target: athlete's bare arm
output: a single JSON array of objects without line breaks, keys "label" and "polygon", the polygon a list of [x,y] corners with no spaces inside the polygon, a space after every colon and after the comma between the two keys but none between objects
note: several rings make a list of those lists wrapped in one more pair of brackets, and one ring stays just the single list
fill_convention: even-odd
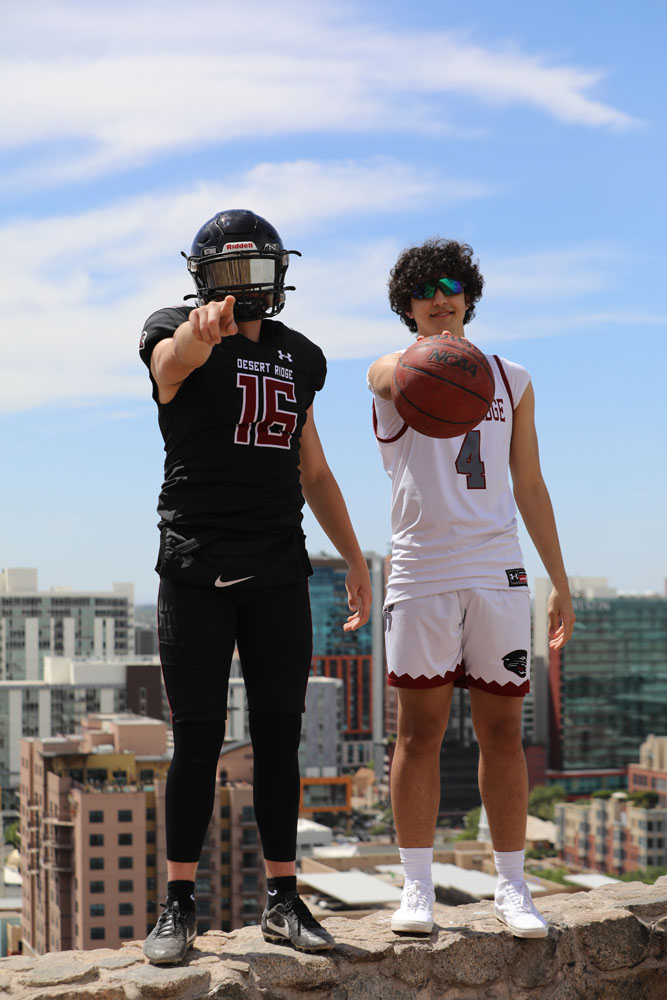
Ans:
[{"label": "athlete's bare arm", "polygon": [[346,579],[349,609],[352,613],[343,626],[345,631],[354,631],[366,623],[370,616],[372,597],[369,571],[351,523],[345,502],[339,487],[327,463],[315,424],[312,405],[302,432],[300,451],[300,466],[302,490],[307,503],[330,540],[349,567]]},{"label": "athlete's bare arm", "polygon": [[220,343],[223,337],[235,335],[238,331],[233,312],[235,299],[228,295],[222,302],[214,301],[190,311],[188,319],[175,330],[173,336],[160,341],[154,348],[151,358],[151,372],[158,386],[160,402],[164,404],[172,400],[187,377],[208,360],[214,345]]},{"label": "athlete's bare arm", "polygon": [[510,467],[516,504],[533,543],[551,580],[553,587],[548,603],[550,646],[555,649],[562,647],[571,638],[575,620],[568,580],[564,565],[552,504],[540,467],[538,443],[534,420],[534,392],[530,382],[514,412],[510,457]]},{"label": "athlete's bare arm", "polygon": [[374,392],[378,396],[383,399],[391,399],[391,388],[395,366],[400,356],[404,352],[398,351],[381,357],[370,366],[368,374],[369,381]]}]

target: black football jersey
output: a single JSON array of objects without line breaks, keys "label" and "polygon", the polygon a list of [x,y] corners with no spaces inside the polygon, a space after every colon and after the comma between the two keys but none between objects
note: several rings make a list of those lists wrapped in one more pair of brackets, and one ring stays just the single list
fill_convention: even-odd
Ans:
[{"label": "black football jersey", "polygon": [[[151,378],[166,455],[164,481],[158,503],[162,541],[158,572],[199,583],[231,580],[258,573],[295,544],[305,550],[301,526],[303,502],[299,470],[300,439],[307,412],[326,377],[326,362],[322,350],[301,334],[278,321],[263,320],[257,344],[240,334],[224,338],[212,351],[209,360],[186,378],[172,402],[160,404],[156,382]],[[140,356],[150,370],[152,350],[159,341],[172,336],[176,328],[187,319],[191,307],[183,306],[158,310],[147,319],[140,342]]]}]

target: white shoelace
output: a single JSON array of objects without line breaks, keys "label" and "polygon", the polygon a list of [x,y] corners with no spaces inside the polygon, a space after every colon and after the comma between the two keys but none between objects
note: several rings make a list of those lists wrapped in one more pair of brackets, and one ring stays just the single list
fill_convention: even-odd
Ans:
[{"label": "white shoelace", "polygon": [[506,881],[502,887],[502,891],[514,906],[519,910],[524,912],[533,914],[535,910],[530,893],[526,884],[522,883],[520,888],[514,883],[510,881]]},{"label": "white shoelace", "polygon": [[405,887],[405,903],[408,909],[417,909],[422,908],[428,910],[432,901],[431,894],[425,887],[425,883],[418,881],[412,881]]}]

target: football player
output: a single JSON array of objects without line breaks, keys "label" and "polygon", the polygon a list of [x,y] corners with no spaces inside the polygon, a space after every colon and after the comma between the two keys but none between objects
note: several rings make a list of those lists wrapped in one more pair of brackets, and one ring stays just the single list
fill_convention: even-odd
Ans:
[{"label": "football player", "polygon": [[[400,352],[380,357],[369,369],[377,437],[384,466],[392,481],[392,558],[385,605],[385,640],[390,684],[399,690],[398,736],[391,774],[392,802],[405,878],[401,906],[391,919],[394,932],[431,932],[434,895],[431,867],[434,835],[440,799],[439,753],[450,710],[454,685],[468,687],[473,723],[480,747],[479,782],[488,817],[499,880],[495,895],[495,914],[519,937],[545,937],[548,925],[534,905],[523,874],[528,785],[521,735],[522,700],[529,689],[530,607],[528,584],[517,533],[516,506],[553,583],[548,609],[552,648],[559,648],[571,638],[575,618],[550,499],[541,473],[534,421],[534,396],[529,374],[522,366],[495,356],[486,356],[494,372],[496,397],[485,418],[468,434],[450,438],[430,438],[406,426],[392,402],[391,384]],[[470,247],[452,240],[432,240],[403,252],[391,274],[389,292],[391,307],[419,340],[445,332],[463,338],[482,293],[483,279]]]},{"label": "football player", "polygon": [[166,452],[164,481],[158,502],[160,537],[158,619],[162,669],[172,717],[175,750],[166,786],[167,898],[156,926],[143,945],[152,963],[180,962],[196,938],[195,874],[214,803],[216,768],[224,736],[230,663],[237,645],[246,686],[254,759],[253,802],[266,865],[268,898],[261,922],[263,937],[307,951],[330,950],[334,940],[310,913],[295,889],[296,828],[300,794],[298,746],[313,644],[307,578],[312,573],[301,525],[304,498],[349,568],[346,581],[350,614],[342,628],[354,631],[367,622],[372,604],[369,574],[340,491],[326,461],[314,422],[313,399],[325,382],[326,362],[320,347],[275,318],[284,308],[289,255],[273,225],[249,210],[218,212],[196,234],[186,265],[196,285],[196,304],[160,309],[148,318],[141,337],[140,356],[148,367]]}]

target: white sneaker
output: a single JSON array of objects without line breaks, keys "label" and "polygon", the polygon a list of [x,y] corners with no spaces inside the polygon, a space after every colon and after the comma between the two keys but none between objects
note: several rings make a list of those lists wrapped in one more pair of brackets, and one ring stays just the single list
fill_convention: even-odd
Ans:
[{"label": "white sneaker", "polygon": [[548,923],[534,905],[528,885],[524,880],[517,882],[506,880],[499,880],[495,893],[494,906],[496,918],[506,924],[515,936],[523,938],[541,938],[548,936]]},{"label": "white sneaker", "polygon": [[391,922],[391,930],[397,932],[407,932],[430,933],[433,926],[433,905],[435,898],[434,888],[432,882],[406,879],[402,894],[400,908],[393,914]]}]

